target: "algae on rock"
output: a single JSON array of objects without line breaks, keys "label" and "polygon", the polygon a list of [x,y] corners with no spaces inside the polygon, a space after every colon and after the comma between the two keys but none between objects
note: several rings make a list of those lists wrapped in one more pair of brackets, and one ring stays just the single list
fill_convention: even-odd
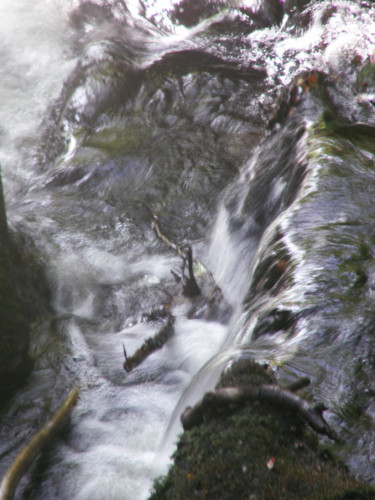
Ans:
[{"label": "algae on rock", "polygon": [[[217,414],[207,415],[204,422],[181,436],[174,457],[174,463],[166,477],[156,482],[150,500],[181,500],[197,498],[212,500],[216,499],[245,498],[260,500],[274,500],[278,499],[298,500],[305,498],[320,500],[352,498],[361,499],[375,499],[375,491],[367,484],[351,476],[345,468],[318,451],[316,438],[293,412],[270,405],[253,402],[244,406],[226,409]],[[273,382],[273,377],[266,369],[250,360],[243,359],[233,364],[231,368],[222,375],[219,387],[238,385],[242,386]]]}]

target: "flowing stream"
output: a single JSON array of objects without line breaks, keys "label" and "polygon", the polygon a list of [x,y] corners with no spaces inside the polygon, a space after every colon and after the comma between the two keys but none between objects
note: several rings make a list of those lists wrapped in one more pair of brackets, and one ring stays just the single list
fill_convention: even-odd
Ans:
[{"label": "flowing stream", "polygon": [[[45,422],[74,386],[81,389],[69,430],[47,449],[21,481],[16,499],[134,500],[148,498],[154,477],[166,470],[180,427],[178,414],[217,382],[220,373],[234,357],[245,356],[272,363],[283,381],[306,373],[313,381],[311,394],[331,408],[328,418],[349,444],[338,451],[355,472],[372,481],[375,473],[375,443],[371,432],[375,415],[371,348],[373,317],[371,311],[375,287],[373,194],[375,190],[375,115],[369,86],[360,100],[353,97],[359,67],[375,56],[375,11],[372,2],[318,2],[301,13],[286,2],[250,2],[202,2],[208,11],[192,19],[170,2],[149,2],[57,0],[2,0],[0,7],[0,157],[10,227],[32,240],[47,276],[53,312],[33,325],[32,346],[35,368],[26,386],[19,390],[3,412],[0,433],[0,472],[4,472],[21,447]],[[206,297],[214,292],[210,271],[225,297],[213,313],[198,305],[193,313],[171,271],[180,272],[183,259],[156,234],[152,223],[156,216],[162,232],[177,245],[189,244],[201,265],[196,265],[196,277]],[[265,128],[283,88],[304,71],[318,70],[331,76],[331,93],[314,89],[272,134]],[[163,326],[165,319],[157,311],[172,299],[175,332],[171,340],[128,374],[123,370],[123,345],[130,356]],[[340,124],[333,139],[320,124],[329,113]]]}]

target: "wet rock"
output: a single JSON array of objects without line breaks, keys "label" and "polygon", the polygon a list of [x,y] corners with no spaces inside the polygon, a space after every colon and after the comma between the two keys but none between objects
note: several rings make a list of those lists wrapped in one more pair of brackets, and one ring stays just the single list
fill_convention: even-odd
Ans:
[{"label": "wet rock", "polygon": [[79,4],[79,6],[71,12],[70,16],[70,22],[73,27],[77,30],[84,32],[87,24],[100,23],[111,21],[113,20],[113,16],[109,7],[107,4],[102,5],[102,6],[89,0],[86,0]]},{"label": "wet rock", "polygon": [[15,234],[8,229],[5,206],[2,187],[0,179],[0,315],[0,403],[17,387],[23,383],[29,374],[33,364],[29,352],[30,330],[30,323],[42,310],[47,311],[48,290],[35,256],[29,253],[31,246],[22,248],[22,244],[26,242],[26,238]]},{"label": "wet rock", "polygon": [[[369,381],[374,375],[374,365],[367,360],[372,360],[374,264],[374,243],[372,197],[373,189],[374,129],[371,116],[365,123],[356,121],[352,106],[355,101],[355,88],[346,106],[339,93],[341,88],[331,79],[324,79],[303,92],[292,113],[288,112],[275,133],[281,146],[282,137],[292,123],[296,126],[298,116],[310,119],[298,156],[306,174],[288,208],[278,213],[264,234],[253,262],[252,281],[244,301],[243,308],[246,318],[239,336],[245,345],[274,340],[276,346],[283,342],[293,343],[298,337],[298,352],[292,361],[299,367],[279,366],[278,371],[284,375],[294,371],[311,376],[314,394],[324,394],[324,402],[335,401],[335,409],[331,418],[337,423],[340,435],[347,443],[338,453],[364,480],[371,480],[373,473],[372,466],[362,455],[374,446],[373,434],[368,425],[372,421],[373,401],[373,388]],[[359,85],[363,74],[370,81],[370,69],[358,75]]]},{"label": "wet rock", "polygon": [[31,364],[28,354],[29,336],[29,326],[24,316],[17,292],[16,283],[16,276],[14,272],[14,263],[11,252],[11,247],[6,219],[5,207],[1,185],[0,186],[0,228],[1,232],[0,255],[0,322],[1,326],[0,335],[0,398],[5,393],[11,390],[24,380],[30,370]]},{"label": "wet rock", "polygon": [[172,10],[170,12],[170,17],[174,23],[183,25],[189,27],[196,25],[201,21],[219,12],[225,5],[226,1],[206,0],[198,2],[194,0],[182,0],[174,3]]},{"label": "wet rock", "polygon": [[254,341],[258,338],[263,335],[272,335],[278,332],[288,332],[288,336],[293,334],[293,327],[297,320],[294,314],[290,310],[285,310],[273,309],[263,316],[265,317],[260,317],[257,324],[254,329],[253,335]]}]

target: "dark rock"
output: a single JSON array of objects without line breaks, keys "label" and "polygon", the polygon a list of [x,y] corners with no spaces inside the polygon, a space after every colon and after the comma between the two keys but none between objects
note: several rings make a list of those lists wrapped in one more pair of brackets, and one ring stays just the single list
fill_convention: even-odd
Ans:
[{"label": "dark rock", "polygon": [[174,23],[183,25],[187,27],[191,27],[197,24],[201,21],[217,13],[226,5],[224,1],[206,0],[197,2],[196,0],[184,0],[179,2],[176,2],[170,14],[171,18]]},{"label": "dark rock", "polygon": [[47,311],[48,293],[46,283],[42,277],[40,267],[37,263],[35,257],[30,255],[21,245],[25,240],[19,238],[8,229],[5,206],[2,187],[0,182],[0,322],[0,404],[12,391],[23,383],[29,374],[33,364],[32,360],[29,354],[30,328],[30,323],[43,308]]}]

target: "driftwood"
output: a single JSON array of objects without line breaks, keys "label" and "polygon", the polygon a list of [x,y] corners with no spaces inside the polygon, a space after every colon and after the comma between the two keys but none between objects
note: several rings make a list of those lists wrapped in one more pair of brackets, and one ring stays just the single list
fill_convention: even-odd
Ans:
[{"label": "driftwood", "polygon": [[142,363],[151,353],[162,348],[165,343],[171,338],[174,332],[174,316],[171,314],[169,314],[167,323],[160,329],[156,335],[147,339],[143,344],[133,355],[129,357],[126,352],[125,345],[124,348],[124,354],[125,358],[124,367],[125,371],[129,372],[136,367]]},{"label": "driftwood", "polygon": [[[289,389],[281,388],[276,385],[271,385],[264,384],[257,386],[235,387],[223,387],[211,392],[206,393],[202,399],[192,407],[187,407],[181,416],[181,420],[184,430],[188,430],[202,423],[204,415],[209,412],[219,410],[234,405],[243,405],[249,402],[257,401],[288,409],[295,412],[299,415],[316,431],[327,436],[332,439],[337,440],[337,436],[324,419],[322,414],[325,409],[324,405],[318,404],[313,406]],[[298,390],[306,385],[306,379],[302,379],[305,381],[290,387],[294,390]]]},{"label": "driftwood", "polygon": [[18,484],[21,478],[38,453],[49,443],[66,422],[78,400],[79,393],[78,389],[73,389],[55,414],[38,433],[34,435],[28,443],[24,447],[17,456],[6,472],[0,485],[0,500],[12,500]]}]

